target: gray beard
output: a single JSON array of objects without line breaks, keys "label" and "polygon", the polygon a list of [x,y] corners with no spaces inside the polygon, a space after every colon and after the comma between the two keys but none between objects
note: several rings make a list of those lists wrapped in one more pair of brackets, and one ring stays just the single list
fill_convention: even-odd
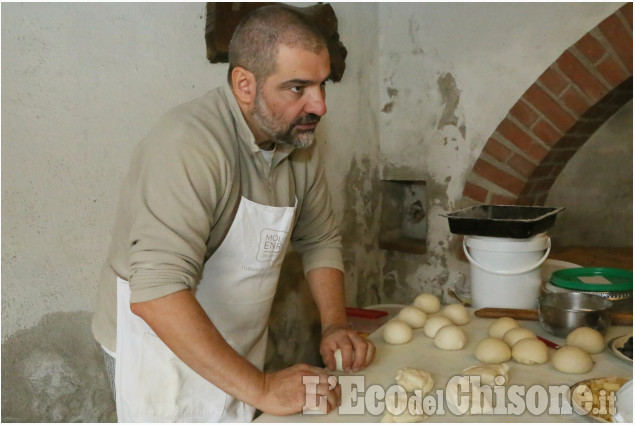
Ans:
[{"label": "gray beard", "polygon": [[300,149],[308,147],[313,143],[315,130],[303,131],[299,131],[295,129],[296,122],[287,127],[283,124],[279,124],[282,120],[280,115],[272,114],[267,107],[263,97],[258,89],[253,112],[252,115],[255,121],[260,128],[267,136],[271,140],[277,143],[284,144]]}]

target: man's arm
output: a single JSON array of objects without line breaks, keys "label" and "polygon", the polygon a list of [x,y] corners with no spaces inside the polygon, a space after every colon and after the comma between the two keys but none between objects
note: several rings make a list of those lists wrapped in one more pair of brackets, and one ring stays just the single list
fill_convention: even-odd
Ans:
[{"label": "man's arm", "polygon": [[224,339],[202,308],[190,290],[182,290],[154,300],[131,304],[132,312],[142,318],[174,353],[184,362],[205,379],[232,396],[267,413],[278,415],[286,415],[300,412],[306,403],[305,386],[302,381],[302,376],[320,376],[320,383],[317,387],[317,394],[327,396],[329,411],[339,404],[337,391],[330,390],[327,382],[328,376],[323,369],[301,364],[274,373],[264,373],[235,351]]},{"label": "man's arm", "polygon": [[313,297],[320,312],[322,331],[322,341],[320,347],[322,358],[329,369],[334,370],[335,366],[334,352],[339,348],[342,354],[342,366],[345,371],[357,371],[363,369],[371,363],[374,356],[375,348],[372,342],[361,336],[355,331],[349,328],[347,323],[343,273],[338,269],[323,267],[310,270],[307,274],[307,280]]}]

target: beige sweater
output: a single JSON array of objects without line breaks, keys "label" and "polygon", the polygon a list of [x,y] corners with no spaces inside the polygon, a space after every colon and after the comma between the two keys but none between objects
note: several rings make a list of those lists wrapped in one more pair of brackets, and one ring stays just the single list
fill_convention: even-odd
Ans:
[{"label": "beige sweater", "polygon": [[204,263],[219,245],[230,226],[241,196],[260,204],[280,207],[294,205],[297,196],[297,211],[291,239],[292,247],[302,254],[305,272],[318,267],[330,267],[343,270],[340,236],[333,216],[323,168],[318,158],[318,148],[295,149],[285,145],[277,145],[271,168],[265,161],[230,89],[223,87],[211,91],[201,97],[177,107],[165,115],[137,147],[133,154],[130,168],[122,186],[110,250],[99,281],[96,309],[92,325],[93,333],[98,342],[111,351],[116,351],[116,275],[130,282],[132,303],[151,300],[197,285]]}]

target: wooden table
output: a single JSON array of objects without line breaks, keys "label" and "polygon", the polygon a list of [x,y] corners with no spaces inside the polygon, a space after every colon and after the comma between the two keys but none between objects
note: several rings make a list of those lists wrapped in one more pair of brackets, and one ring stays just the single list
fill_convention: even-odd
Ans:
[{"label": "wooden table", "polygon": [[550,253],[549,258],[578,264],[584,267],[607,267],[624,269],[629,270],[633,269],[633,247],[612,247],[600,248],[578,247],[554,247]]},{"label": "wooden table", "polygon": [[[362,393],[355,394],[357,398],[356,402],[371,403],[377,400],[376,393],[369,392],[368,389],[387,389],[395,384],[395,376],[398,368],[409,367],[427,370],[432,376],[435,382],[432,394],[443,395],[445,386],[452,376],[460,375],[463,369],[480,363],[473,355],[475,346],[479,340],[487,336],[487,330],[493,319],[476,318],[470,309],[471,323],[462,327],[468,335],[468,343],[464,349],[456,351],[444,351],[435,347],[432,339],[426,337],[421,329],[415,330],[414,340],[402,345],[390,345],[383,342],[380,329],[368,337],[376,344],[377,350],[375,360],[368,368],[355,376],[363,380]],[[632,379],[632,365],[614,355],[608,347],[603,352],[592,356],[595,362],[593,369],[587,374],[567,374],[557,371],[550,362],[542,365],[523,365],[511,360],[507,362],[509,369],[509,386],[524,386],[527,392],[533,394],[542,393],[542,387],[547,395],[548,385],[563,385],[570,386],[583,380],[602,377],[614,376]],[[551,414],[548,409],[543,412],[540,407],[537,416],[525,409],[517,415],[455,415],[450,412],[445,401],[440,397],[444,410],[443,414],[432,414],[424,421],[429,422],[589,422],[586,418],[575,413],[565,414]],[[366,409],[363,414],[348,414],[337,409],[327,414],[303,414],[281,417],[264,414],[257,418],[256,422],[296,423],[311,422],[365,422],[369,423],[378,422],[382,419],[383,413],[373,414]],[[565,341],[544,331],[538,322],[530,321],[519,321],[520,325],[529,328],[538,335],[562,345]],[[605,340],[632,333],[632,326],[613,326],[607,332]],[[565,406],[550,400],[549,402],[566,410],[570,405],[565,402]],[[350,400],[344,407],[349,408],[356,403]],[[555,351],[549,348],[550,359]],[[513,407],[509,402],[507,407]],[[531,400],[524,403],[531,404]]]}]

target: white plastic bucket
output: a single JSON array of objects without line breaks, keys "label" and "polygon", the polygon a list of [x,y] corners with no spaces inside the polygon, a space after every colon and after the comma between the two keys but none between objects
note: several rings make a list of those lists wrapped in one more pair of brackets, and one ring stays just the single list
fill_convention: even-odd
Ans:
[{"label": "white plastic bucket", "polygon": [[551,241],[545,232],[530,238],[520,239],[474,236],[466,236],[463,241],[463,249],[471,265],[470,271],[471,277],[471,303],[474,308],[494,307],[528,309],[536,308],[541,284],[541,266],[548,256],[551,248]]}]

